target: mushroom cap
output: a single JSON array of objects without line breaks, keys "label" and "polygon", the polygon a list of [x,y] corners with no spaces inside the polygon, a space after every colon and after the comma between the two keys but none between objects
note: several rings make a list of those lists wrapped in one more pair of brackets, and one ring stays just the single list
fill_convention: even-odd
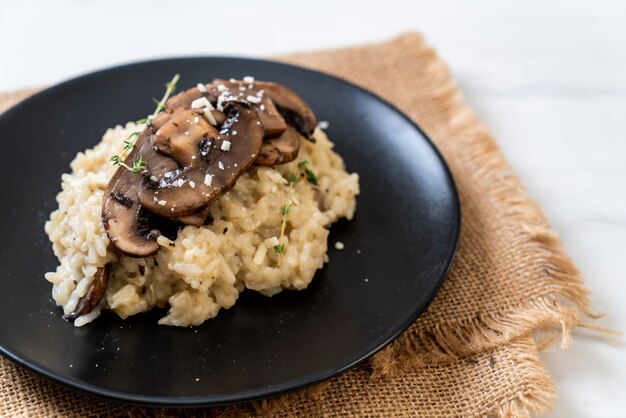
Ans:
[{"label": "mushroom cap", "polygon": [[[166,182],[158,182],[155,187],[143,187],[138,194],[139,200],[146,209],[156,214],[173,218],[189,215],[206,206],[233,186],[238,177],[252,165],[258,155],[262,142],[263,130],[256,112],[241,103],[229,102],[226,109],[227,119],[216,138],[203,134],[199,131],[188,131],[192,141],[197,141],[198,146],[191,164],[180,168],[169,177]],[[152,170],[148,164],[148,172]],[[173,138],[171,142],[177,142]]]},{"label": "mushroom cap", "polygon": [[[127,255],[141,257],[153,254],[158,250],[159,246],[155,239],[157,235],[148,230],[146,215],[142,211],[137,195],[141,188],[142,178],[141,173],[133,173],[120,165],[111,179],[104,194],[102,209],[102,221],[111,242],[116,248]],[[133,149],[125,159],[125,164],[130,164],[141,155],[148,163],[163,170],[176,169],[177,165],[175,161],[159,154],[152,148],[149,139],[155,129],[149,125],[138,138]]]},{"label": "mushroom cap", "polygon": [[314,113],[305,101],[292,90],[283,85],[272,82],[259,81],[255,81],[254,85],[263,90],[266,96],[270,98],[275,105],[281,115],[289,125],[294,126],[306,139],[311,139],[314,131],[317,125],[317,120]]},{"label": "mushroom cap", "polygon": [[[158,151],[174,160],[180,167],[186,167],[195,165],[199,150],[199,143],[204,139],[210,138],[214,140],[219,136],[219,132],[207,121],[203,114],[186,108],[178,108],[173,111],[169,118],[156,132],[152,138],[153,147]],[[159,174],[155,170],[151,170],[153,175]]]}]

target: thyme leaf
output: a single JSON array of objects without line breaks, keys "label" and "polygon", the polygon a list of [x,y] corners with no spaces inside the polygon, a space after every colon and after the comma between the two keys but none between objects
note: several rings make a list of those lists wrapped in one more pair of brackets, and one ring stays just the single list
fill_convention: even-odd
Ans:
[{"label": "thyme leaf", "polygon": [[319,184],[316,175],[307,167],[308,161],[309,160],[304,160],[298,163],[298,168],[303,171],[305,175],[308,182],[316,186],[320,185]]}]

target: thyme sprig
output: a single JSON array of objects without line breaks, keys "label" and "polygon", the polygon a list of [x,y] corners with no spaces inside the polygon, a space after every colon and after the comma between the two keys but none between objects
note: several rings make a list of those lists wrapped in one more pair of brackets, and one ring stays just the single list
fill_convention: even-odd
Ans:
[{"label": "thyme sprig", "polygon": [[124,146],[123,151],[126,152],[131,151],[134,146],[135,142],[133,138],[137,137],[142,133],[138,131],[134,132],[132,132],[127,139],[128,140],[124,140]]},{"label": "thyme sprig", "polygon": [[132,167],[126,164],[120,156],[116,155],[109,158],[113,165],[119,165],[127,169],[133,173],[140,173],[143,169],[143,168],[147,166],[147,162],[140,156],[132,162]]},{"label": "thyme sprig", "polygon": [[279,244],[274,247],[275,250],[278,256],[278,266],[281,267],[282,258],[285,248],[284,243],[282,242],[285,234],[287,219],[289,213],[293,206],[293,205],[290,201],[289,203],[281,207],[281,213],[282,219],[280,236],[278,240]]},{"label": "thyme sprig", "polygon": [[[123,151],[121,155],[113,155],[110,159],[113,165],[119,165],[124,167],[134,173],[140,173],[143,168],[147,166],[147,162],[140,157],[134,161],[132,167],[124,163],[125,155],[133,149],[136,142],[136,138],[140,136],[141,132],[139,130],[131,133],[124,143]],[[153,100],[157,106],[155,110],[152,114],[145,118],[140,119],[135,122],[137,124],[144,124],[154,119],[157,115],[164,107],[166,102],[169,98],[176,90],[176,85],[180,78],[179,74],[175,74],[173,78],[169,82],[165,84],[166,90],[160,101],[154,97]]]},{"label": "thyme sprig", "polygon": [[308,161],[309,160],[304,160],[298,163],[298,167],[305,175],[308,182],[316,186],[319,185],[316,175],[307,167]]},{"label": "thyme sprig", "polygon": [[[298,163],[297,166],[300,171],[300,176],[305,177],[309,183],[317,187],[319,184],[318,180],[314,172],[307,167],[307,164],[310,162],[307,160],[303,160]],[[290,173],[287,178],[287,184],[290,186],[299,180],[299,175],[295,173]]]},{"label": "thyme sprig", "polygon": [[171,81],[165,84],[166,90],[161,100],[159,101],[153,98],[157,105],[157,107],[153,114],[148,118],[153,119],[164,107],[166,102],[171,95],[175,92],[177,83],[180,78],[179,74],[175,74]]}]

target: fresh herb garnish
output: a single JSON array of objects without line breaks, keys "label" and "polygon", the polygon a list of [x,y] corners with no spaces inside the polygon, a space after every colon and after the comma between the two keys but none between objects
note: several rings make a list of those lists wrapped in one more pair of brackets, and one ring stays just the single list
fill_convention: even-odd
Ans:
[{"label": "fresh herb garnish", "polygon": [[164,95],[160,101],[153,98],[157,105],[157,108],[151,116],[154,118],[164,107],[167,100],[171,94],[175,92],[177,83],[180,77],[179,74],[175,74],[173,78],[169,82],[165,84],[166,88]]},{"label": "fresh herb garnish", "polygon": [[275,250],[278,256],[278,266],[281,266],[282,259],[282,255],[285,249],[284,244],[282,241],[284,237],[286,226],[287,220],[287,216],[294,205],[290,201],[289,203],[281,207],[281,217],[282,215],[281,231],[279,239],[278,239],[280,243],[274,247]]},{"label": "fresh herb garnish", "polygon": [[133,165],[131,171],[134,173],[138,173],[142,171],[143,167],[145,167],[147,166],[147,162],[140,156],[139,158],[133,161]]},{"label": "fresh herb garnish", "polygon": [[287,216],[289,212],[293,206],[294,205],[290,203],[290,204],[282,206],[281,209],[281,213],[283,217]]},{"label": "fresh herb garnish", "polygon": [[320,185],[319,184],[316,175],[307,167],[308,161],[309,160],[304,160],[298,163],[298,168],[303,171],[305,175],[308,182],[316,186]]},{"label": "fresh herb garnish", "polygon": [[292,173],[291,173],[288,178],[288,185],[290,185],[294,183],[298,180],[298,176],[296,174]]},{"label": "fresh herb garnish", "polygon": [[147,163],[141,156],[133,161],[132,167],[126,164],[120,156],[116,155],[110,158],[110,161],[115,165],[119,165],[125,168],[134,173],[140,173],[143,168],[147,166]]},{"label": "fresh herb garnish", "polygon": [[[123,162],[124,158],[123,157],[125,153],[131,151],[135,144],[134,138],[138,137],[142,132],[137,131],[131,133],[128,138],[124,142],[123,152],[122,155],[116,155],[111,157],[110,160],[113,164],[122,166],[135,173],[140,173],[145,166],[147,166],[147,162],[140,157],[134,161],[132,168]],[[157,106],[154,112],[146,118],[139,119],[134,123],[139,124],[144,124],[155,118],[158,113],[163,109],[168,98],[175,92],[177,83],[180,77],[179,74],[175,74],[171,81],[165,84],[166,90],[161,100],[153,99]]]},{"label": "fresh herb garnish", "polygon": [[132,139],[140,135],[142,133],[138,131],[130,134],[127,140],[124,140],[124,146],[123,150],[126,152],[132,150],[132,147],[133,149],[135,143]]}]

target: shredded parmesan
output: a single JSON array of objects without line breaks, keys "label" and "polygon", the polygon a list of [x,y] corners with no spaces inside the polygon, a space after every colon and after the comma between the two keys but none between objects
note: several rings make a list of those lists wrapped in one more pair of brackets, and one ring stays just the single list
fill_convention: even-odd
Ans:
[{"label": "shredded parmesan", "polygon": [[210,123],[215,126],[217,125],[217,122],[211,112],[210,109],[206,108],[204,108],[203,112],[205,117],[209,122]]},{"label": "shredded parmesan", "polygon": [[194,109],[199,109],[204,108],[213,109],[213,107],[209,101],[206,97],[202,97],[192,101],[191,106]]},{"label": "shredded parmesan", "polygon": [[229,151],[231,146],[231,142],[226,140],[224,140],[221,146],[221,150],[228,151]]},{"label": "shredded parmesan", "polygon": [[207,186],[211,186],[212,182],[212,180],[213,176],[211,174],[207,174],[206,173],[205,178],[203,183]]},{"label": "shredded parmesan", "polygon": [[204,93],[207,92],[206,86],[204,84],[200,83],[197,84],[197,88],[200,92]]}]

